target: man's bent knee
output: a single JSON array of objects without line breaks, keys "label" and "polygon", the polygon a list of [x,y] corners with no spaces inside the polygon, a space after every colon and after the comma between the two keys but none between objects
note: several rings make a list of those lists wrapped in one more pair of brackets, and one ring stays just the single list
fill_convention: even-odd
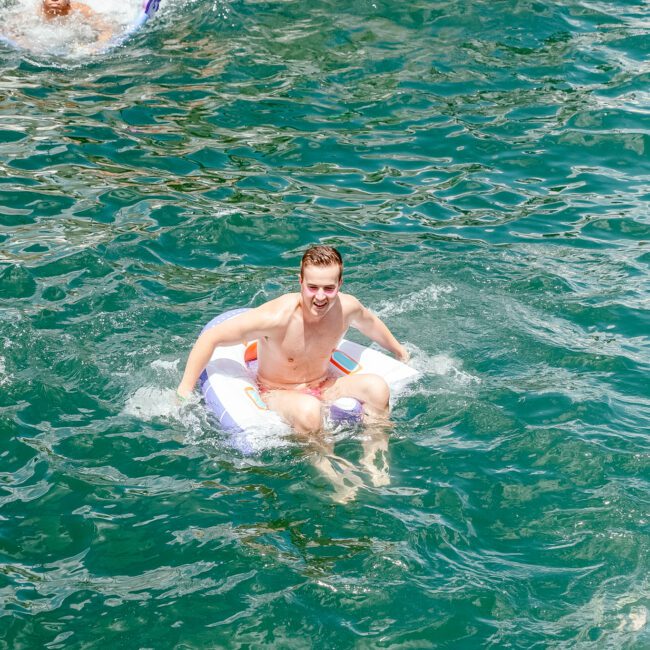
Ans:
[{"label": "man's bent knee", "polygon": [[390,396],[390,390],[388,384],[381,376],[372,374],[360,375],[359,378],[363,380],[363,390],[366,401],[376,408],[381,410],[388,409]]},{"label": "man's bent knee", "polygon": [[275,412],[293,428],[299,433],[310,433],[319,431],[322,427],[322,403],[314,397],[291,391],[276,390],[265,394],[265,401],[268,407]]},{"label": "man's bent knee", "polygon": [[390,390],[388,385],[384,379],[380,376],[375,374],[361,374],[359,375],[348,376],[338,380],[332,391],[328,391],[325,396],[327,400],[333,401],[341,397],[352,397],[362,402],[365,413],[375,415],[380,415],[388,412],[389,406]]},{"label": "man's bent knee", "polygon": [[291,415],[291,425],[300,433],[312,433],[317,432],[321,429],[323,424],[322,419],[322,415],[321,402],[314,398],[313,399],[300,401],[295,410]]}]

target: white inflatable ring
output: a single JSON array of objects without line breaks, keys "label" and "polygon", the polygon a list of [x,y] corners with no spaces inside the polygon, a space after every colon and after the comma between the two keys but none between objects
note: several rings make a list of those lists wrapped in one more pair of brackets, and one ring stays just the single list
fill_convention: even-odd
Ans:
[{"label": "white inflatable ring", "polygon": [[[251,453],[252,447],[246,442],[246,437],[236,434],[267,425],[277,415],[270,411],[259,394],[256,378],[257,365],[256,340],[246,346],[242,344],[217,347],[199,380],[207,408],[217,417],[222,428],[233,436],[233,445],[244,453]],[[378,374],[386,380],[392,392],[417,378],[418,374],[414,369],[376,350],[342,339],[330,360],[330,371],[333,376],[369,373]],[[358,401],[352,398],[342,398],[330,405],[330,417],[335,421],[357,421],[361,418],[362,408]],[[204,331],[248,310],[244,308],[227,311],[214,318],[204,327]]]}]

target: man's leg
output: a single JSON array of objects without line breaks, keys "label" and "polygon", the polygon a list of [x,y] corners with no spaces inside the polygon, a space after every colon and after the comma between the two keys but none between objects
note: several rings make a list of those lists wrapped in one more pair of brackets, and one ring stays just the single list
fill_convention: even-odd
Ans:
[{"label": "man's leg", "polygon": [[390,480],[389,465],[387,456],[388,452],[388,436],[385,427],[377,422],[364,431],[362,440],[363,454],[360,460],[360,464],[368,473],[374,486],[378,487],[390,484]]},{"label": "man's leg", "polygon": [[279,414],[297,433],[308,436],[314,448],[312,462],[315,468],[323,474],[332,484],[335,490],[334,500],[343,503],[353,499],[362,481],[354,473],[352,464],[334,454],[332,444],[319,435],[308,435],[318,433],[322,430],[323,422],[322,414],[323,404],[320,400],[313,396],[296,391],[280,390],[275,390],[264,393],[264,398],[268,407]]},{"label": "man's leg", "polygon": [[263,398],[268,407],[279,414],[297,433],[304,434],[319,432],[323,424],[322,411],[323,403],[314,396],[291,390],[272,390],[263,394]]},{"label": "man's leg", "polygon": [[328,402],[332,402],[341,397],[352,397],[361,402],[365,413],[372,418],[388,416],[390,390],[385,380],[377,374],[360,374],[358,375],[349,375],[338,378],[333,385],[323,390],[323,399]]},{"label": "man's leg", "polygon": [[362,437],[363,454],[361,458],[361,464],[368,473],[374,486],[384,486],[390,483],[389,467],[387,458],[388,442],[387,430],[389,423],[388,418],[390,390],[384,379],[378,375],[370,374],[342,376],[330,387],[323,392],[323,398],[327,401],[334,401],[340,397],[353,397],[362,403],[365,415],[366,430]]}]

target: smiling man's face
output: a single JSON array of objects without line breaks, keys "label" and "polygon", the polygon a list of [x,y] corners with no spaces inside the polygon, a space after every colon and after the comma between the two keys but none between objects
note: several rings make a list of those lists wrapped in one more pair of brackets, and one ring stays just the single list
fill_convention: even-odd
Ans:
[{"label": "smiling man's face", "polygon": [[337,300],[338,292],[342,283],[340,265],[333,264],[326,266],[317,266],[309,265],[304,267],[301,279],[301,295],[303,307],[308,314],[319,319],[325,316]]}]

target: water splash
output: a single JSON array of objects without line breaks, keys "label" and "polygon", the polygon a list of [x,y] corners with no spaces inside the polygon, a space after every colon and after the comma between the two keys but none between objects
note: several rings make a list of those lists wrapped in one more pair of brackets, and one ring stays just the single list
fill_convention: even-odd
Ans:
[{"label": "water splash", "polygon": [[406,346],[411,356],[410,365],[417,370],[424,376],[437,377],[446,377],[454,384],[461,386],[475,385],[481,383],[480,377],[474,375],[462,369],[462,361],[451,356],[445,353],[431,355],[414,345],[409,343]]},{"label": "water splash", "polygon": [[34,54],[56,56],[68,59],[82,59],[101,50],[97,41],[99,28],[105,28],[112,33],[113,40],[119,41],[140,14],[142,4],[137,0],[129,0],[122,2],[115,0],[88,0],[84,2],[96,13],[97,19],[89,20],[76,11],[65,17],[47,20],[41,17],[39,0],[19,0],[15,4],[4,8],[3,25],[2,31],[7,38]]},{"label": "water splash", "polygon": [[162,418],[168,418],[181,419],[181,405],[173,389],[163,388],[152,386],[144,386],[137,389],[133,395],[129,397],[123,410],[123,414],[137,417],[146,421]]},{"label": "water splash", "polygon": [[379,303],[378,307],[374,310],[380,318],[419,311],[437,302],[444,295],[452,293],[453,289],[450,285],[437,285],[433,284],[411,293],[401,298],[394,300],[387,300]]},{"label": "water splash", "polygon": [[6,362],[4,358],[0,356],[0,387],[3,386],[11,381],[11,376],[7,373],[6,366]]}]

